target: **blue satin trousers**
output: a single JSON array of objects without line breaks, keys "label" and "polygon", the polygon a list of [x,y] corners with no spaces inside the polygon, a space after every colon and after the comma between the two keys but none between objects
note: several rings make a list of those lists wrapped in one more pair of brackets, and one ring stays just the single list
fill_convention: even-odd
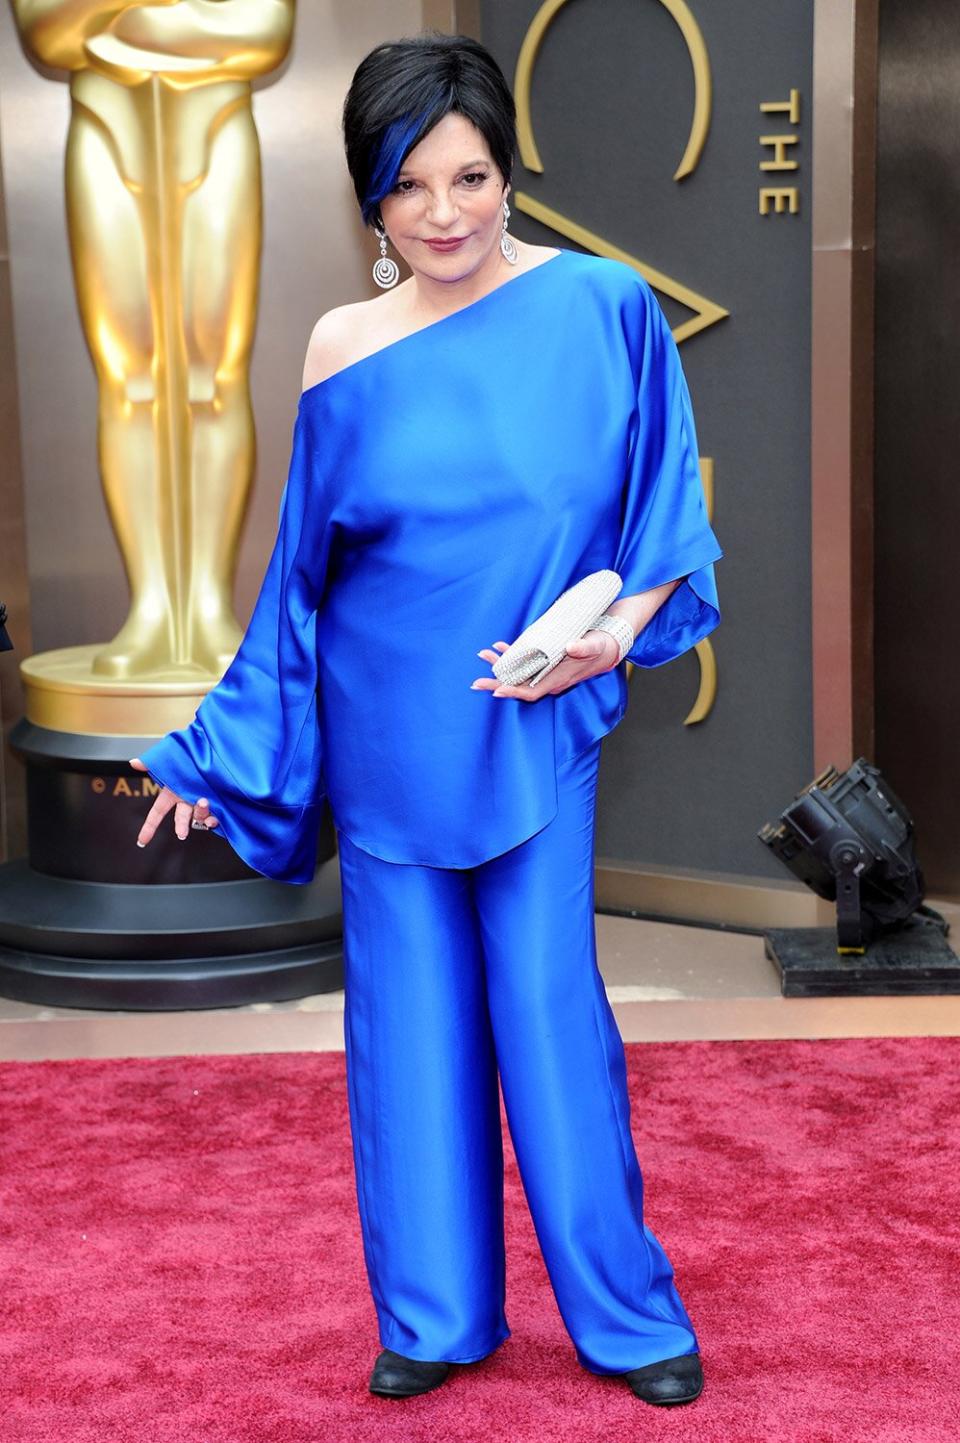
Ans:
[{"label": "blue satin trousers", "polygon": [[620,1372],[700,1347],[663,1247],[643,1219],[643,1181],[631,1134],[624,1047],[597,965],[594,914],[594,822],[600,739],[558,769],[559,809],[550,823],[518,846],[467,870],[394,863],[374,857],[338,833],[344,926],[346,1072],[356,1183],[365,1263],[383,1345],[412,1358],[468,1363],[488,1355],[506,1338],[502,1144],[498,1076],[523,1187],[558,1308],[581,1366],[600,1374]]}]

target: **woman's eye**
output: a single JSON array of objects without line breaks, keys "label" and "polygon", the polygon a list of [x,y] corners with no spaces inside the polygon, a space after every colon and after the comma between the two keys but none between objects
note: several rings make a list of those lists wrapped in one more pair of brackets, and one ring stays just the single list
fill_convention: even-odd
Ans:
[{"label": "woman's eye", "polygon": [[[468,188],[478,188],[487,178],[487,172],[471,172],[464,175],[463,179],[466,181],[475,181],[478,183],[469,185]],[[403,187],[414,186],[415,183],[409,180],[404,180],[399,182],[394,186],[393,193],[403,195],[411,193]]]}]

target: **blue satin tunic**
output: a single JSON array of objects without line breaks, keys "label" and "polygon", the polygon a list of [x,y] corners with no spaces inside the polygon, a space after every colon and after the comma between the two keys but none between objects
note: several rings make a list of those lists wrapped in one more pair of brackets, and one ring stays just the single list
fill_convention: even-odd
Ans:
[{"label": "blue satin tunic", "polygon": [[243,641],[221,681],[203,698],[190,725],[165,735],[141,754],[152,778],[192,804],[205,795],[223,836],[250,867],[275,880],[303,884],[313,878],[324,798],[336,824],[359,848],[388,861],[466,869],[503,853],[543,828],[557,812],[556,766],[617,726],[627,706],[626,663],[531,704],[469,686],[490,665],[476,654],[501,639],[510,642],[568,586],[600,567],[618,571],[624,597],[684,578],[633,643],[628,659],[649,668],[679,657],[720,621],[714,564],[723,554],[707,518],[690,397],[670,328],[648,283],[627,263],[563,249],[463,307],[351,364],[300,394],[274,549]]}]

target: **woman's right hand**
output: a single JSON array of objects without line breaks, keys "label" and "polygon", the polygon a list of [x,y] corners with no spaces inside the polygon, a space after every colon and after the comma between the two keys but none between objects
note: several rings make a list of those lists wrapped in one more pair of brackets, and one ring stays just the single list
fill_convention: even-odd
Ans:
[{"label": "woman's right hand", "polygon": [[[195,805],[181,798],[168,787],[164,786],[154,802],[137,837],[137,846],[144,847],[150,842],[164,816],[173,809],[175,830],[179,840],[186,840],[193,819],[211,829],[219,825],[217,818],[210,816],[208,800],[201,797]],[[139,757],[129,759],[129,764],[136,770],[144,772],[149,770]]]}]

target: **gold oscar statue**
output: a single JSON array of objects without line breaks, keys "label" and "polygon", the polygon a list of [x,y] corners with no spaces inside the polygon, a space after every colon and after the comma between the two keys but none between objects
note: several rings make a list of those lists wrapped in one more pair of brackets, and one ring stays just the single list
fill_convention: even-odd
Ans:
[{"label": "gold oscar statue", "polygon": [[295,0],[165,0],[147,5],[106,0],[11,0],[25,47],[39,62],[69,72],[71,115],[66,147],[66,210],[73,271],[81,321],[98,380],[98,456],[107,506],[131,587],[130,613],[113,641],[35,655],[22,664],[28,716],[35,724],[69,732],[149,736],[183,725],[232,659],[242,635],[230,602],[238,548],[254,468],[255,434],[249,391],[249,364],[257,307],[262,226],[259,146],[251,105],[251,79],[276,69],[291,47]]},{"label": "gold oscar statue", "polygon": [[29,856],[0,865],[0,988],[5,996],[45,1005],[151,1011],[233,1006],[295,998],[344,986],[335,831],[328,815],[321,833],[316,878],[304,888],[288,888],[255,872],[215,833],[196,832],[185,848],[170,829],[147,850],[134,841],[159,785],[128,765],[144,740],[186,726],[234,656],[242,635],[231,608],[231,582],[253,471],[255,443],[248,379],[259,283],[261,204],[259,149],[252,111],[251,80],[275,70],[290,48],[296,0],[12,0],[25,48],[39,63],[69,72],[71,113],[66,155],[66,200],[71,257],[81,320],[98,380],[98,451],[106,501],[131,586],[131,611],[114,640],[36,654],[21,663],[26,709],[9,738],[27,768]]}]

